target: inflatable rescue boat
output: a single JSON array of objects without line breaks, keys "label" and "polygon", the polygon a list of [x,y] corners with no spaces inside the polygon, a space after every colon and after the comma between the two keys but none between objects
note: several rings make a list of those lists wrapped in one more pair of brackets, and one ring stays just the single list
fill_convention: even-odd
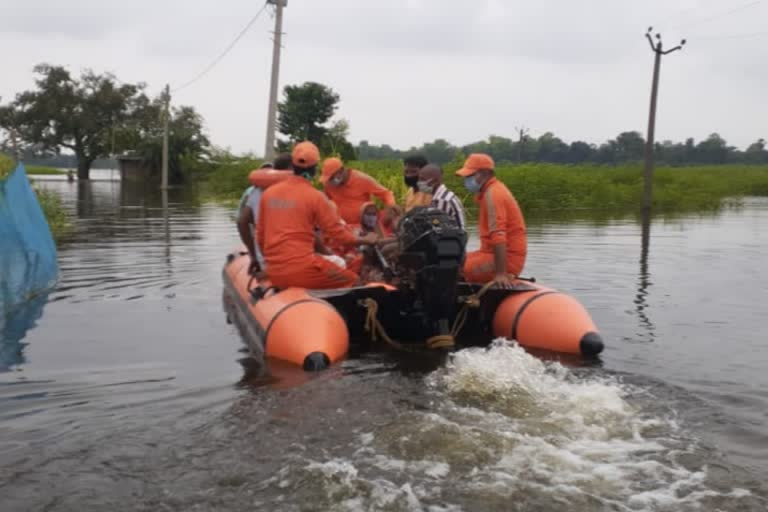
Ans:
[{"label": "inflatable rescue boat", "polygon": [[[398,348],[450,350],[467,346],[486,345],[499,336],[513,340],[526,348],[592,357],[602,352],[603,342],[589,314],[577,300],[567,294],[539,285],[534,280],[518,279],[509,290],[463,282],[459,275],[464,261],[467,235],[451,217],[434,208],[414,208],[400,220],[397,231],[400,251],[396,262],[390,265],[374,248],[367,257],[370,264],[379,265],[387,281],[353,288],[320,290],[298,288],[276,289],[266,280],[259,280],[249,274],[250,259],[245,248],[229,253],[223,271],[223,300],[228,319],[237,324],[252,355],[259,360],[268,357],[299,365],[306,370],[320,370],[345,357],[351,344],[365,344],[382,340]],[[277,171],[271,171],[269,178],[278,178]]]}]

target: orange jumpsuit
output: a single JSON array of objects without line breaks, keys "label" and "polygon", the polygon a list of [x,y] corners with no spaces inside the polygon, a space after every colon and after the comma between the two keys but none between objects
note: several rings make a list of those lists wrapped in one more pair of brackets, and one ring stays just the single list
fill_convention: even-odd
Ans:
[{"label": "orange jumpsuit", "polygon": [[481,246],[480,250],[468,253],[466,259],[464,267],[464,277],[469,282],[481,283],[490,281],[495,277],[494,246],[506,243],[506,251],[507,273],[519,275],[523,268],[527,252],[526,228],[522,214],[516,200],[504,184],[492,177],[483,187],[475,199],[479,205],[479,218],[478,225],[481,241]]},{"label": "orange jumpsuit", "polygon": [[378,197],[387,207],[396,205],[393,193],[369,176],[357,170],[350,170],[347,182],[340,186],[325,185],[324,190],[327,195],[338,207],[341,218],[350,224],[356,224],[360,222],[361,206],[365,203],[371,201],[373,197]]},{"label": "orange jumpsuit", "polygon": [[358,242],[356,236],[343,225],[325,196],[302,177],[294,176],[272,186],[265,191],[261,200],[257,231],[257,238],[266,262],[268,278],[278,288],[301,287],[312,289],[342,288],[352,286],[359,280],[357,275],[326,260],[315,253],[315,225],[338,243],[352,246]]}]

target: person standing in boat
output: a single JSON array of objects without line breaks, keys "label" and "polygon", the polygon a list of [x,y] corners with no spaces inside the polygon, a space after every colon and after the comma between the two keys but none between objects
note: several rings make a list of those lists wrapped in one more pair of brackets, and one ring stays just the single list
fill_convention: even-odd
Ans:
[{"label": "person standing in boat", "polygon": [[430,195],[431,199],[430,206],[440,210],[454,218],[458,225],[462,230],[466,230],[466,225],[464,208],[462,202],[452,191],[447,188],[443,182],[443,171],[441,167],[435,164],[429,164],[419,169],[417,187],[419,192]]},{"label": "person standing in boat", "polygon": [[[249,268],[250,273],[253,274],[259,270],[263,270],[265,266],[265,262],[262,254],[254,236],[254,230],[258,221],[259,209],[259,205],[263,192],[261,188],[249,186],[241,197],[237,225],[240,238],[249,251],[251,259],[251,264]],[[265,162],[258,169],[268,169],[283,170],[287,171],[292,169],[291,159],[291,155],[287,153],[282,153],[277,156],[273,162]]]},{"label": "person standing in boat", "polygon": [[324,187],[325,194],[338,206],[340,217],[349,224],[359,224],[360,209],[364,203],[372,201],[374,197],[379,199],[388,207],[393,207],[396,203],[393,193],[370,176],[358,170],[344,168],[343,162],[338,158],[333,157],[325,160],[323,164],[320,180]]},{"label": "person standing in boat", "polygon": [[513,195],[503,183],[495,178],[495,165],[493,160],[488,154],[476,153],[470,155],[456,174],[464,179],[464,185],[468,191],[475,194],[479,209],[478,227],[481,240],[481,250],[468,253],[463,270],[464,278],[469,282],[482,283],[494,281],[503,286],[511,285],[512,280],[520,275],[525,262],[527,251],[526,229],[522,213]]},{"label": "person standing in boat", "polygon": [[292,152],[293,176],[271,186],[262,194],[257,231],[257,238],[266,262],[266,272],[273,285],[280,288],[297,287],[312,289],[344,288],[356,285],[359,281],[358,275],[324,258],[315,252],[316,227],[339,243],[348,246],[376,243],[377,237],[374,233],[363,237],[356,236],[342,225],[339,216],[335,214],[328,199],[311,184],[319,158],[318,148],[311,142],[306,141],[296,144]]},{"label": "person standing in boat", "polygon": [[403,161],[404,163],[404,180],[407,190],[405,200],[405,211],[406,213],[415,207],[424,206],[429,206],[432,199],[431,194],[424,192],[418,190],[417,186],[419,178],[418,175],[420,169],[428,165],[428,161],[423,155],[414,155],[406,157]]}]

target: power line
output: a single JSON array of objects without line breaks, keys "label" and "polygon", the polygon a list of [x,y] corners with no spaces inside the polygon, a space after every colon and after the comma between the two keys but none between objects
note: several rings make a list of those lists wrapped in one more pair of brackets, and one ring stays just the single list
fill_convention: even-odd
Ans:
[{"label": "power line", "polygon": [[220,55],[215,58],[212,62],[197,75],[186,83],[174,88],[171,92],[177,92],[193,84],[202,78],[214,68],[234,47],[247,32],[259,17],[266,9],[269,2],[265,2],[261,9],[253,16],[242,30]]},{"label": "power line", "polygon": [[742,5],[724,12],[716,14],[706,18],[686,23],[681,24],[671,27],[672,30],[683,28],[688,28],[699,25],[718,19],[725,17],[743,10],[753,6],[762,2],[762,0],[756,0]]}]

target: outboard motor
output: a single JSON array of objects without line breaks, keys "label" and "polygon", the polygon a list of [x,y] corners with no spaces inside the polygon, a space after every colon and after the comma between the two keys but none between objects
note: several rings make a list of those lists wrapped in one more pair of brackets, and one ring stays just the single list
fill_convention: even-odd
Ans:
[{"label": "outboard motor", "polygon": [[398,237],[400,248],[398,264],[402,288],[410,289],[415,299],[414,308],[422,311],[425,318],[425,327],[431,339],[438,339],[450,335],[451,323],[456,311],[458,275],[464,263],[467,234],[459,226],[453,217],[436,208],[426,207],[419,207],[411,210],[402,218],[398,226]]}]

